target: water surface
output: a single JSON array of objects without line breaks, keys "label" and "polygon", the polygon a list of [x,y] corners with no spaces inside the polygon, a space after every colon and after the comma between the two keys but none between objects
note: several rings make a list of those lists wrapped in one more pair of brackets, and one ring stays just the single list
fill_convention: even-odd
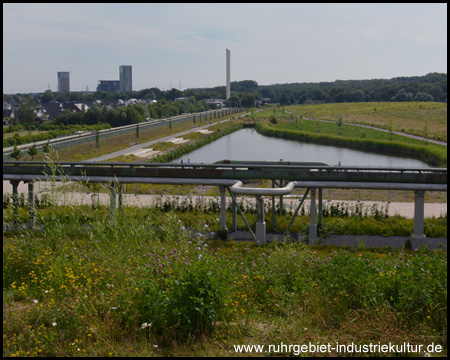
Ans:
[{"label": "water surface", "polygon": [[219,139],[177,159],[171,162],[176,163],[180,163],[182,159],[185,164],[188,160],[192,163],[213,163],[217,161],[226,159],[233,160],[273,160],[319,162],[324,162],[330,165],[336,165],[340,162],[342,166],[372,166],[395,167],[418,167],[422,168],[430,166],[419,160],[395,156],[391,156],[326,145],[320,145],[265,136],[257,133],[255,129],[242,129]]}]

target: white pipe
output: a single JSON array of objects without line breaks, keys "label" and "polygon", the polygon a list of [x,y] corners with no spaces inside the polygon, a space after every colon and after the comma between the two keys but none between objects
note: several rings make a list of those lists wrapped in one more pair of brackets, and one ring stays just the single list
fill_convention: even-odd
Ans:
[{"label": "white pipe", "polygon": [[240,181],[238,181],[230,188],[231,192],[242,195],[244,194],[248,195],[271,196],[278,196],[285,195],[291,193],[294,188],[295,183],[291,181],[285,187],[281,188],[243,188],[243,183]]}]

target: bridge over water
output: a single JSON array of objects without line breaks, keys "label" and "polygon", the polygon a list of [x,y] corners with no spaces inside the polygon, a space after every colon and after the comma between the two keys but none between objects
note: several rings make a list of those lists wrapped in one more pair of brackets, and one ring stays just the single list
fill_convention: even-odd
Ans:
[{"label": "bridge over water", "polygon": [[[317,235],[316,212],[318,212],[318,222],[322,222],[322,189],[327,188],[350,189],[415,190],[414,230],[411,241],[424,239],[424,191],[447,191],[447,168],[405,168],[330,166],[324,163],[278,161],[280,162],[225,160],[215,164],[120,163],[58,162],[59,163],[7,161],[3,162],[3,179],[11,182],[13,189],[14,217],[18,218],[18,186],[21,181],[28,183],[30,224],[34,227],[34,181],[73,181],[93,183],[109,183],[112,222],[114,218],[118,201],[119,212],[122,206],[123,184],[132,183],[218,186],[221,194],[221,228],[226,229],[226,190],[232,198],[233,228],[235,228],[237,212],[241,215],[253,239],[261,244],[266,243],[266,226],[264,218],[264,197],[280,197],[280,206],[282,210],[283,196],[291,193],[294,188],[306,188],[305,193],[285,231],[287,233],[307,194],[311,195],[311,222],[309,228],[309,239],[312,244],[316,243]],[[237,195],[252,195],[256,197],[257,212],[256,235],[251,228],[237,202]],[[253,188],[244,185],[258,179],[272,181],[272,188]]]}]

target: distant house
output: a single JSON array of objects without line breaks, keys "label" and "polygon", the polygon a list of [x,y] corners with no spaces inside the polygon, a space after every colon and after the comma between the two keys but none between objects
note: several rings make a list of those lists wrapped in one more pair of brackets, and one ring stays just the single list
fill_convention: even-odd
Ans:
[{"label": "distant house", "polygon": [[81,112],[85,112],[87,111],[89,107],[86,105],[82,103],[76,103],[72,105],[67,109],[71,112],[75,112],[79,113]]},{"label": "distant house", "polygon": [[15,111],[17,110],[10,108],[12,109],[7,109],[3,108],[3,119],[8,118],[14,118],[15,116]]},{"label": "distant house", "polygon": [[63,106],[63,104],[53,100],[48,103],[44,104],[37,108],[38,113],[40,111],[42,116],[40,117],[43,118],[48,118],[48,120],[52,120],[57,117],[65,113]]}]

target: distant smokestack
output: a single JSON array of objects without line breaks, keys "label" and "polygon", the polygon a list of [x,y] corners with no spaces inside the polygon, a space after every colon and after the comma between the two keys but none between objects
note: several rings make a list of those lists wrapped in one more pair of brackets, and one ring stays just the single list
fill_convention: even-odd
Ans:
[{"label": "distant smokestack", "polygon": [[230,50],[226,49],[226,99],[229,99],[231,95],[230,92]]}]

